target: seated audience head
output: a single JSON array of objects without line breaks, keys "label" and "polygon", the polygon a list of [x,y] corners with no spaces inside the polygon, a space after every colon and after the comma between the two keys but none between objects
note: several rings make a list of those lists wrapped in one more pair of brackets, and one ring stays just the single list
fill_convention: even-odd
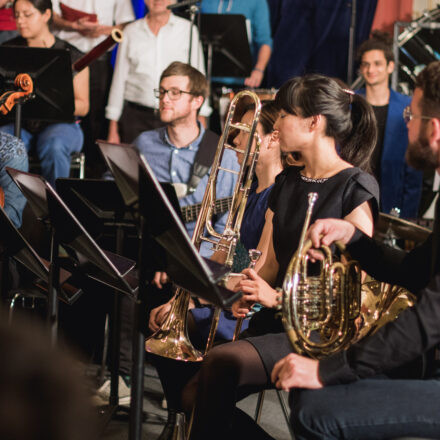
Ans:
[{"label": "seated audience head", "polygon": [[281,150],[285,153],[299,153],[303,156],[311,144],[319,138],[331,138],[341,158],[353,165],[361,168],[366,171],[370,171],[370,157],[376,141],[377,133],[375,116],[371,107],[364,98],[347,89],[343,88],[337,80],[320,74],[311,74],[301,77],[294,77],[282,85],[277,94],[275,101],[280,109],[280,113],[274,127],[279,133]]},{"label": "seated audience head", "polygon": [[160,100],[159,105],[160,117],[163,122],[171,124],[190,122],[196,122],[197,116],[202,105],[209,92],[209,86],[206,77],[199,71],[188,64],[180,62],[173,62],[161,73],[159,89],[155,89],[156,97]]},{"label": "seated audience head", "polygon": [[77,364],[70,356],[60,350],[51,347],[46,329],[41,328],[35,323],[29,323],[29,317],[20,317],[15,315],[12,324],[8,325],[7,316],[1,316],[0,327],[0,348],[3,357],[0,366],[0,439],[27,440],[91,440],[97,438],[95,412],[91,405],[84,379],[80,375]]},{"label": "seated audience head", "polygon": [[374,31],[371,38],[363,42],[358,49],[358,60],[360,64],[359,72],[364,79],[367,86],[383,85],[384,84],[388,85],[389,77],[395,67],[392,43],[392,39],[389,34],[379,31]]},{"label": "seated audience head", "polygon": [[411,105],[404,110],[404,118],[407,124],[409,144],[406,153],[406,158],[409,164],[413,167],[420,170],[433,170],[440,167],[440,61],[434,61],[427,66],[416,78],[415,88],[412,100]]}]

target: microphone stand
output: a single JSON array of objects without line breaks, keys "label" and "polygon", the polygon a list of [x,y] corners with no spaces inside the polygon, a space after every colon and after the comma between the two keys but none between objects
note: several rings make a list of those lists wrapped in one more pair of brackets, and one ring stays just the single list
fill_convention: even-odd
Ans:
[{"label": "microphone stand", "polygon": [[200,7],[203,0],[187,0],[180,3],[175,3],[167,6],[167,9],[171,9],[183,7],[188,6],[183,12],[188,12],[190,17],[190,26],[189,47],[188,60],[188,64],[191,65],[192,50],[193,30],[196,15],[199,14],[200,16]]},{"label": "microphone stand", "polygon": [[186,10],[189,11],[190,17],[190,26],[189,49],[188,60],[188,64],[191,65],[192,49],[193,31],[193,27],[195,22],[195,18],[197,14],[199,14],[200,10],[199,6],[195,5],[188,6],[190,7]]},{"label": "microphone stand", "polygon": [[357,6],[357,0],[351,0],[351,16],[349,34],[348,60],[347,67],[347,82],[350,86],[353,81],[353,74],[354,52],[355,48],[356,28]]}]

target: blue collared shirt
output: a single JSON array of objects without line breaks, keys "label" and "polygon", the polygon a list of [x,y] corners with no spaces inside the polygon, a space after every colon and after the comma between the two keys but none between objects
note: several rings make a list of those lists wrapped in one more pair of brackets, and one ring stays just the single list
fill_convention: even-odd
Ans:
[{"label": "blue collared shirt", "polygon": [[[134,144],[139,151],[146,159],[160,182],[183,183],[188,183],[191,173],[194,160],[205,130],[199,123],[200,132],[198,137],[186,147],[178,148],[171,143],[165,127],[141,133],[135,140]],[[237,175],[219,170],[216,188],[216,199],[232,196]],[[194,193],[178,200],[181,206],[197,204],[202,201],[208,180],[208,173],[200,181]],[[225,150],[222,159],[222,167],[237,171],[239,167],[235,153],[230,150]],[[224,230],[227,217],[227,212],[215,220],[215,230],[220,233]],[[212,254],[210,243],[203,243],[201,249],[201,255],[207,257]],[[192,236],[196,221],[185,224],[190,237]]]}]

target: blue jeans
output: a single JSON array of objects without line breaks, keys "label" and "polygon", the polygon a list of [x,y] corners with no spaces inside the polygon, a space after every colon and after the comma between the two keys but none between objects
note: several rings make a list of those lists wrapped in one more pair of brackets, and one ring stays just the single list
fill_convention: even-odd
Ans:
[{"label": "blue jeans", "polygon": [[22,212],[26,203],[26,199],[17,186],[6,172],[6,167],[14,168],[23,171],[28,171],[28,158],[23,143],[16,138],[5,134],[0,134],[0,187],[4,190],[5,200],[4,209],[7,215],[17,228],[21,227],[22,216]]},{"label": "blue jeans", "polygon": [[[81,151],[84,138],[82,131],[78,123],[56,123],[47,126],[40,133],[33,135],[23,128],[21,131],[21,136],[28,152],[33,148],[41,164],[42,175],[46,178],[51,185],[55,187],[55,180],[60,177],[68,177],[70,172],[71,155],[72,153]],[[14,133],[14,124],[8,124],[0,128],[0,130],[10,134]]]},{"label": "blue jeans", "polygon": [[436,439],[440,439],[440,380],[397,380],[383,378],[362,379],[352,384],[328,386],[319,390],[294,390],[290,396],[292,412],[291,420],[296,440],[339,439],[376,440],[410,436]]}]

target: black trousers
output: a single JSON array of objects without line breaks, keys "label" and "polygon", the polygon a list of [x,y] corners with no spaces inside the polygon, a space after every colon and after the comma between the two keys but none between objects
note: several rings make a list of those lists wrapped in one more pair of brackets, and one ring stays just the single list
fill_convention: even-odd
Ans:
[{"label": "black trousers", "polygon": [[125,101],[123,111],[118,123],[119,133],[122,143],[132,143],[142,132],[155,129],[166,125],[160,120],[158,112],[152,108],[143,106],[129,101]]}]

